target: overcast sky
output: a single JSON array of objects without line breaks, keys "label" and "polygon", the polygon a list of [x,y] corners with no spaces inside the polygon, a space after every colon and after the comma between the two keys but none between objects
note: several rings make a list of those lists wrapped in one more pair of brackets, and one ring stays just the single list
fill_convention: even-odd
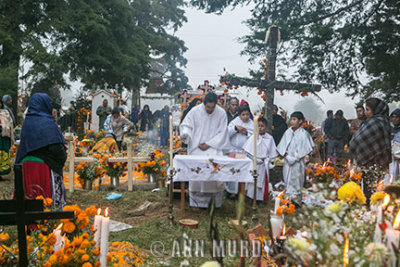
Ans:
[{"label": "overcast sky", "polygon": [[[241,76],[248,76],[249,70],[252,66],[248,62],[248,58],[239,54],[244,49],[244,44],[240,44],[237,39],[250,31],[242,22],[250,16],[250,8],[246,7],[239,7],[232,11],[226,11],[221,15],[210,14],[194,9],[186,9],[186,15],[189,21],[176,33],[180,38],[185,41],[188,50],[185,54],[188,61],[186,73],[189,78],[190,85],[195,88],[205,80],[209,80],[211,84],[218,84],[219,76],[224,74],[224,67],[229,73]],[[353,100],[345,96],[345,93],[329,94],[326,90],[319,93],[325,104],[318,102],[324,111],[331,109],[335,110],[339,109],[343,110],[347,118],[351,118],[355,117],[354,106],[358,99]],[[275,95],[275,103],[290,112],[294,112],[293,107],[302,97],[296,94],[286,92],[282,97],[278,91]],[[262,105],[262,99],[256,94],[256,90],[251,90],[249,94],[248,100],[253,103],[252,108],[257,109],[257,107]],[[248,89],[241,88],[241,96],[247,99]]]}]

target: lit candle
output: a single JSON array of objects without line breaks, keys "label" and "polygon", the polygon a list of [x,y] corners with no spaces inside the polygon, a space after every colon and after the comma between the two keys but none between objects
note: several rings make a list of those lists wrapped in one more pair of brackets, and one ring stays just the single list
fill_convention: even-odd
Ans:
[{"label": "lit candle", "polygon": [[345,241],[343,252],[343,266],[346,267],[349,263],[349,257],[348,253],[349,249],[349,243],[348,234],[346,233],[344,233]]},{"label": "lit candle", "polygon": [[105,215],[102,219],[101,230],[101,236],[100,255],[100,266],[102,267],[106,267],[107,265],[108,244],[109,232],[109,227],[110,219],[108,215],[108,209],[107,207],[105,211]]},{"label": "lit candle", "polygon": [[351,167],[351,160],[349,159],[347,165],[347,167],[350,171]]},{"label": "lit candle", "polygon": [[274,212],[276,214],[278,209],[280,206],[282,196],[283,192],[283,191],[279,193],[275,199],[275,203]]},{"label": "lit candle", "polygon": [[280,236],[282,232],[283,224],[284,226],[284,221],[282,216],[279,216],[275,214],[272,214],[270,219],[272,232],[273,237],[276,238]]},{"label": "lit candle", "polygon": [[102,218],[104,217],[101,214],[101,210],[99,207],[97,214],[94,219],[94,226],[95,232],[94,236],[95,246],[96,248],[100,246],[101,230]]},{"label": "lit candle", "polygon": [[170,115],[169,118],[169,137],[170,141],[169,145],[170,159],[170,167],[171,171],[173,168],[173,128],[172,115]]},{"label": "lit candle", "polygon": [[386,194],[383,200],[382,207],[382,209],[385,209],[389,203],[390,201],[390,195],[388,194]]},{"label": "lit candle", "polygon": [[61,235],[61,230],[63,225],[62,223],[54,230],[53,231],[54,236],[55,234],[56,240],[56,241],[53,247],[54,252],[56,252],[60,250],[64,247],[64,241]]},{"label": "lit candle", "polygon": [[255,172],[257,169],[257,147],[258,129],[258,117],[254,116],[254,129],[253,133],[254,139],[254,143],[253,160],[253,168]]}]

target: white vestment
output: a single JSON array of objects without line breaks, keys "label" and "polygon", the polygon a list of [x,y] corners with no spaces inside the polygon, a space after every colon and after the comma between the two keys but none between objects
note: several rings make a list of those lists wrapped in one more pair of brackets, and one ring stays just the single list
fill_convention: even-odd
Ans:
[{"label": "white vestment", "polygon": [[[237,117],[229,123],[228,128],[228,132],[230,143],[230,145],[229,152],[244,153],[244,151],[243,147],[246,142],[248,139],[253,133],[254,128],[254,124],[253,120],[249,120],[248,122],[244,122],[239,118],[241,117]],[[236,182],[228,182],[226,186],[227,193],[228,192],[232,194],[237,194],[238,192],[238,183]],[[235,130],[235,126],[240,126],[246,128],[246,129],[248,133],[249,134],[245,135]]]},{"label": "white vestment", "polygon": [[[182,137],[187,137],[185,141],[188,145],[188,155],[223,155],[223,149],[228,148],[227,118],[226,113],[223,109],[216,105],[214,112],[210,114],[206,112],[204,103],[193,108],[187,115],[180,126],[180,133]],[[189,186],[190,206],[207,208],[211,197],[215,197],[217,207],[221,207],[222,203],[223,194],[225,187],[225,183],[221,182],[198,182],[190,181]],[[210,148],[203,152],[198,146],[203,143],[206,143]]]},{"label": "white vestment", "polygon": [[314,147],[314,143],[311,137],[308,132],[304,128],[300,128],[295,131],[290,127],[285,133],[282,138],[277,148],[280,155],[285,157],[284,167],[283,168],[283,177],[286,188],[286,192],[290,197],[294,198],[300,194],[300,189],[303,187],[305,179],[305,158],[308,154],[312,152]]},{"label": "white vestment", "polygon": [[[274,140],[270,134],[266,133],[263,136],[259,135],[257,141],[257,171],[258,177],[257,181],[256,200],[264,200],[264,193],[269,182],[269,163],[275,159],[278,155]],[[253,160],[254,152],[254,136],[251,136],[247,141],[243,147],[248,156]],[[247,183],[247,196],[253,199],[254,195],[254,183]]]}]

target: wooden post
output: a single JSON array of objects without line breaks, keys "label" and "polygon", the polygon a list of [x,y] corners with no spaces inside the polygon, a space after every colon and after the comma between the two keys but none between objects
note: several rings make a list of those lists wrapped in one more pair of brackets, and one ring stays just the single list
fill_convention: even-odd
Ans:
[{"label": "wooden post", "polygon": [[18,223],[17,227],[18,235],[19,259],[19,266],[23,267],[28,266],[27,249],[26,231],[24,211],[25,205],[25,198],[23,186],[23,174],[22,165],[15,165],[15,179],[14,184],[15,182],[16,208],[16,212],[15,216]]},{"label": "wooden post", "polygon": [[133,191],[133,181],[132,174],[133,168],[132,163],[133,165],[132,158],[132,144],[128,143],[130,144],[127,144],[127,148],[128,166],[128,191]]},{"label": "wooden post", "polygon": [[70,141],[68,145],[69,147],[69,192],[73,192],[74,190],[74,161],[75,155],[74,148],[75,144],[74,141]]},{"label": "wooden post", "polygon": [[180,182],[181,194],[181,215],[183,219],[185,216],[185,182]]},{"label": "wooden post", "polygon": [[[245,200],[245,183],[239,182],[238,185],[238,195],[243,195],[243,200]],[[243,201],[242,206],[243,204],[242,209],[243,214],[245,214],[245,201]]]}]

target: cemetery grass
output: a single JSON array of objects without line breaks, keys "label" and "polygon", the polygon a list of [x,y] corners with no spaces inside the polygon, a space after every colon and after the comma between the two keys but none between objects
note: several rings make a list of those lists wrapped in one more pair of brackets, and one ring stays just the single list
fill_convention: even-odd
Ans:
[{"label": "cemetery grass", "polygon": [[[78,190],[72,193],[67,192],[67,204],[77,204],[83,209],[92,205],[103,208],[109,207],[111,219],[132,225],[133,228],[123,231],[110,234],[110,241],[128,241],[147,254],[150,264],[145,266],[179,266],[182,261],[187,260],[190,266],[199,266],[207,260],[212,260],[211,251],[212,247],[212,243],[209,239],[209,214],[207,209],[191,208],[188,207],[188,199],[186,199],[186,218],[197,220],[200,223],[198,228],[183,227],[179,225],[171,226],[168,217],[168,198],[164,189],[159,192],[143,191],[136,191],[130,192],[124,191],[120,191],[122,198],[117,200],[106,200],[107,191],[90,191]],[[215,217],[218,227],[220,239],[225,241],[235,239],[240,240],[239,234],[228,225],[229,220],[236,219],[236,214],[237,200],[225,199],[222,207],[217,209]],[[193,243],[193,251],[195,250],[195,240],[204,240],[205,244],[204,257],[197,257],[192,252],[192,257],[183,257],[183,243],[185,233]],[[273,202],[257,204],[257,216],[259,221],[265,228],[267,225],[267,211],[273,207]],[[251,226],[252,206],[252,201],[246,197],[245,219]],[[13,179],[11,175],[0,182],[0,193],[13,186]],[[165,249],[159,256],[152,255],[151,247],[155,242],[162,243]],[[174,213],[175,221],[181,220],[180,199],[174,199]],[[224,257],[224,266],[234,266],[239,264],[239,256],[234,257]],[[180,256],[176,253],[172,255],[174,240],[178,240],[180,245]],[[142,211],[137,211],[138,208],[146,202],[150,205]],[[128,217],[127,214],[139,214],[144,213],[144,216]],[[246,266],[250,266],[250,261],[246,258]]]}]

